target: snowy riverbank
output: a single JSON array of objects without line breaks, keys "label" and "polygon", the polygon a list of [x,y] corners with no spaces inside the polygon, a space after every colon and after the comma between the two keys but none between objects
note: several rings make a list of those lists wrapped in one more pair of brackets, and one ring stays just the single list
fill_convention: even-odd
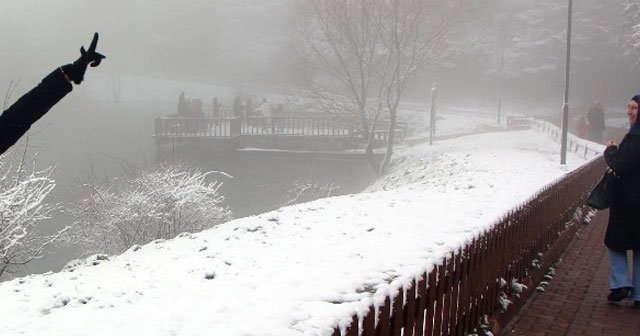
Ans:
[{"label": "snowy riverbank", "polygon": [[559,146],[547,134],[526,130],[475,135],[398,150],[394,170],[363,193],[329,198],[283,208],[260,215],[238,219],[199,234],[187,234],[170,241],[158,241],[105,260],[90,259],[59,273],[30,276],[0,284],[2,327],[0,335],[226,335],[328,335],[336,323],[347,323],[353,312],[361,310],[396,286],[401,286],[436,263],[445,253],[467,241],[494,223],[502,214],[525,201],[539,189],[589,161],[569,153],[567,166],[559,166]]}]

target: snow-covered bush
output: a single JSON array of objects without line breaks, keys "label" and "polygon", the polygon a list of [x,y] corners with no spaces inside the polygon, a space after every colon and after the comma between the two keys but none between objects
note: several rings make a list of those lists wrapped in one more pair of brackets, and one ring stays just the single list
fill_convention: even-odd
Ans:
[{"label": "snow-covered bush", "polygon": [[480,319],[479,327],[475,328],[474,328],[472,332],[467,335],[469,336],[493,336],[493,334],[491,331],[491,324],[487,315],[483,315]]},{"label": "snow-covered bush", "polygon": [[110,183],[101,185],[83,184],[86,194],[78,201],[68,207],[75,220],[70,237],[85,248],[85,254],[102,253],[114,254],[122,252],[134,245],[144,244],[157,239],[170,239],[184,232],[197,232],[227,221],[232,217],[230,211],[222,205],[225,196],[220,195],[219,190],[223,183],[218,181],[209,181],[212,174],[227,178],[231,176],[218,172],[203,172],[182,166],[178,167],[164,166],[151,171],[137,172],[135,176],[112,180]]},{"label": "snow-covered bush", "polygon": [[512,301],[508,299],[508,295],[506,293],[502,292],[500,292],[498,296],[498,304],[500,308],[502,311],[506,311],[510,305],[514,303]]},{"label": "snow-covered bush", "polygon": [[50,236],[44,235],[37,229],[39,222],[49,218],[54,206],[43,203],[47,196],[55,188],[55,182],[51,177],[53,169],[49,168],[41,171],[35,169],[35,159],[37,155],[32,159],[28,159],[27,149],[0,156],[0,278],[16,271],[16,267],[20,267],[41,256],[46,246],[58,238],[64,229]]},{"label": "snow-covered bush", "polygon": [[528,288],[527,286],[518,282],[518,279],[514,278],[511,279],[510,288],[510,292],[519,298],[521,293],[525,290],[529,289]]}]

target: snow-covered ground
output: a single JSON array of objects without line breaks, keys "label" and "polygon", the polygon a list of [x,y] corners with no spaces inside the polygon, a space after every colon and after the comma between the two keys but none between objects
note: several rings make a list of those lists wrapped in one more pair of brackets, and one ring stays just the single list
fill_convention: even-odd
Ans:
[{"label": "snow-covered ground", "polygon": [[43,335],[60,336],[83,335],[329,335],[334,325],[347,323],[354,312],[363,314],[372,301],[379,302],[388,292],[430,269],[449,251],[461,245],[490,226],[505,213],[525,201],[538,190],[590,160],[569,153],[566,167],[559,164],[559,145],[546,134],[531,130],[472,135],[398,150],[392,171],[363,193],[329,198],[283,208],[269,213],[238,219],[201,233],[184,235],[169,241],[157,241],[141,247],[134,247],[122,255],[105,258],[97,256],[73,263],[60,273],[29,276],[0,284],[0,317],[0,335]]}]

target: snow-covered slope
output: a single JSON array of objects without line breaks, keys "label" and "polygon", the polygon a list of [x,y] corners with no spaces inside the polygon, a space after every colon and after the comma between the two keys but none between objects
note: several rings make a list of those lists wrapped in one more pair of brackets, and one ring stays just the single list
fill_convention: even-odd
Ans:
[{"label": "snow-covered slope", "polygon": [[30,276],[0,284],[2,326],[0,335],[47,335],[56,336],[87,335],[329,335],[335,324],[348,322],[350,315],[361,310],[396,286],[401,286],[431,267],[448,251],[460,245],[491,225],[503,214],[524,201],[542,187],[586,162],[570,153],[566,167],[559,166],[559,145],[543,133],[527,130],[476,135],[399,150],[394,170],[364,193],[323,199],[280,209],[270,213],[235,220],[199,234],[187,234],[170,241],[158,241],[105,260],[97,257],[72,265],[60,273]]}]

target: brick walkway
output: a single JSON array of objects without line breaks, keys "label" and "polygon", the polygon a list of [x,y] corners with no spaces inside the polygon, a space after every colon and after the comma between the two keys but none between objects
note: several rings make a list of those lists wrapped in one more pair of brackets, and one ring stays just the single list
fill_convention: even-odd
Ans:
[{"label": "brick walkway", "polygon": [[609,212],[599,212],[590,223],[581,228],[556,267],[556,274],[544,293],[535,293],[514,319],[504,329],[503,335],[553,336],[560,335],[598,335],[625,336],[640,335],[640,309],[632,308],[632,302],[624,302],[619,305],[607,304],[606,297],[608,293],[608,261],[603,241]]}]

